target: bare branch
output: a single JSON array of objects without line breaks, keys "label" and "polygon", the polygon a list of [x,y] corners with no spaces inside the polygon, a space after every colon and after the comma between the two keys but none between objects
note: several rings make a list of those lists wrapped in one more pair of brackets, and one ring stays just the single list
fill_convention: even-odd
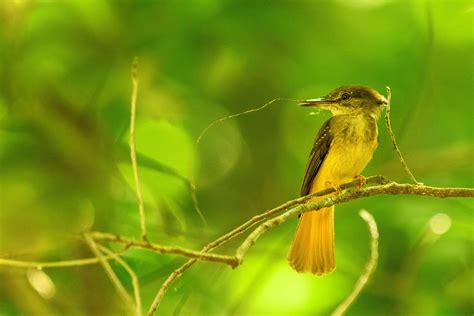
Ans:
[{"label": "bare branch", "polygon": [[474,189],[466,188],[441,188],[408,184],[399,184],[391,181],[390,183],[376,186],[332,196],[316,202],[312,202],[305,204],[300,204],[288,210],[282,214],[266,221],[255,229],[243,242],[236,252],[236,258],[240,265],[244,256],[249,249],[256,241],[259,237],[269,230],[285,222],[290,218],[309,211],[316,211],[323,208],[366,197],[377,195],[413,195],[428,196],[440,198],[453,197],[474,197]]},{"label": "bare branch", "polygon": [[370,242],[370,256],[365,266],[364,270],[362,274],[359,278],[353,290],[345,299],[336,309],[332,314],[332,316],[342,316],[360,294],[363,289],[366,285],[370,277],[375,271],[377,265],[378,259],[378,241],[379,235],[376,223],[374,217],[370,213],[365,210],[361,210],[359,214],[362,218],[367,223],[371,239]]},{"label": "bare branch", "polygon": [[90,234],[94,240],[99,241],[106,241],[110,242],[123,244],[128,247],[132,247],[145,249],[153,252],[162,254],[165,253],[179,255],[199,260],[222,263],[235,267],[237,263],[234,257],[230,256],[214,254],[190,250],[184,248],[167,246],[160,245],[146,241],[138,241],[122,236],[99,232],[94,232]]},{"label": "bare branch", "polygon": [[99,260],[107,275],[116,289],[119,295],[123,300],[126,304],[132,314],[135,312],[135,305],[121,282],[113,270],[109,263],[104,257],[99,249],[97,244],[89,234],[85,234],[84,237],[87,243],[91,250],[94,254]]},{"label": "bare branch", "polygon": [[[263,233],[293,217],[305,212],[318,210],[322,208],[369,196],[388,194],[389,195],[407,195],[407,194],[442,198],[451,197],[474,197],[474,189],[464,188],[440,188],[407,184],[399,184],[391,181],[381,176],[367,177],[367,183],[380,183],[381,185],[366,188],[329,197],[323,200],[317,202],[305,203],[309,200],[317,196],[322,196],[335,192],[332,188],[290,201],[259,215],[255,216],[250,220],[214,241],[210,243],[202,249],[202,253],[210,251],[216,248],[246,231],[248,229],[256,224],[266,220],[264,223],[259,226],[248,236],[237,250],[236,255],[237,265],[240,265],[245,254],[249,249]],[[160,303],[170,285],[195,263],[197,259],[191,259],[172,273],[163,284],[156,296],[148,312],[149,315],[153,315]],[[346,189],[359,184],[359,179],[343,185],[340,187]]]},{"label": "bare branch", "polygon": [[136,274],[133,270],[120,256],[113,252],[109,249],[101,245],[97,245],[99,250],[111,257],[127,271],[131,279],[134,293],[135,301],[135,315],[139,316],[142,315],[142,308],[140,292],[140,288],[138,278]]},{"label": "bare branch", "polygon": [[142,240],[147,241],[146,225],[144,208],[142,192],[141,187],[138,170],[136,154],[135,135],[136,108],[136,104],[138,88],[138,59],[136,56],[133,61],[131,74],[132,78],[132,88],[131,103],[130,126],[130,154],[132,165],[138,203],[140,219],[141,236]]},{"label": "bare branch", "polygon": [[391,103],[391,91],[390,87],[386,86],[387,92],[387,99],[388,103],[386,104],[385,119],[386,126],[392,142],[393,146],[393,147],[397,153],[401,163],[405,171],[408,175],[410,177],[411,181],[417,185],[423,185],[423,183],[419,182],[418,182],[406,163],[398,146],[396,140],[395,136],[391,127],[390,115]]}]

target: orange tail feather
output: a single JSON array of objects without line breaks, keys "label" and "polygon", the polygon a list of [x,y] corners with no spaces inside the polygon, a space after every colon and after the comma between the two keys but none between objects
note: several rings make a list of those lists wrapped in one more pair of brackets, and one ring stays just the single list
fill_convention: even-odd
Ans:
[{"label": "orange tail feather", "polygon": [[291,266],[298,272],[310,272],[317,275],[323,275],[332,272],[335,268],[334,239],[334,207],[331,207],[302,214],[299,224],[288,255],[288,259]]}]

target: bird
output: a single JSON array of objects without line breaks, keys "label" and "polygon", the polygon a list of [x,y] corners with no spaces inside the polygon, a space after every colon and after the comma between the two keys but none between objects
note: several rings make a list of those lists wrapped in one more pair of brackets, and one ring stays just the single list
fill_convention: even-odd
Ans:
[{"label": "bird", "polygon": [[[361,185],[365,184],[365,178],[360,174],[371,159],[378,145],[378,133],[377,122],[380,116],[383,106],[388,104],[387,99],[373,88],[365,86],[343,86],[335,89],[322,98],[299,101],[299,105],[307,107],[317,107],[331,112],[333,116],[323,124],[318,133],[309,156],[300,193],[303,196],[330,188],[335,188],[335,195],[341,192],[340,185],[358,179]],[[298,272],[308,272],[318,276],[327,274],[335,270],[334,219],[334,205],[315,211],[305,212],[300,216],[298,226],[288,254],[288,260],[291,267]],[[320,201],[328,196],[314,197],[310,202]]]}]

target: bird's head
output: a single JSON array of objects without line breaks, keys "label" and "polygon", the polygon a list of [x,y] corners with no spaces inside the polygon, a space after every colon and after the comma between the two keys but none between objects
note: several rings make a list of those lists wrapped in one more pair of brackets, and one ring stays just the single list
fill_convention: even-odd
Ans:
[{"label": "bird's head", "polygon": [[335,89],[324,97],[316,99],[304,100],[299,103],[302,106],[314,106],[331,111],[333,115],[339,115],[350,114],[354,115],[361,114],[365,114],[379,116],[380,112],[382,106],[387,104],[388,102],[386,98],[374,89],[364,86],[344,86]]}]

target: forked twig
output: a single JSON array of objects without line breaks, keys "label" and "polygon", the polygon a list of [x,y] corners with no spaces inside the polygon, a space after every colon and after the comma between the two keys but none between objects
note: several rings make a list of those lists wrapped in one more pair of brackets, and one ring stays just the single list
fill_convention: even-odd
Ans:
[{"label": "forked twig", "polygon": [[142,308],[140,292],[140,288],[138,278],[136,274],[133,270],[120,256],[113,252],[109,249],[101,245],[97,245],[99,250],[111,257],[127,271],[131,279],[134,293],[135,301],[135,312],[136,316],[142,315]]},{"label": "forked twig", "polygon": [[[204,253],[208,252],[220,246],[243,233],[248,229],[257,224],[294,206],[307,201],[318,196],[323,196],[335,192],[334,188],[330,188],[325,190],[295,199],[253,217],[249,220],[231,231],[205,246],[200,252]],[[149,310],[147,315],[153,315],[159,305],[170,285],[186,271],[196,263],[197,259],[191,259],[171,273],[165,281],[155,297]],[[384,184],[390,182],[389,180],[381,176],[373,176],[366,179],[366,184],[374,184],[372,183]],[[355,186],[359,184],[359,180],[355,180],[340,186],[343,189],[347,189]]]},{"label": "forked twig", "polygon": [[129,141],[130,145],[130,154],[132,165],[136,190],[139,212],[140,218],[140,222],[141,236],[142,240],[147,241],[147,235],[146,228],[145,215],[142,191],[139,177],[137,161],[136,155],[135,134],[136,108],[136,104],[138,89],[138,59],[139,58],[135,57],[132,64],[132,69],[131,73],[132,79],[131,109],[130,120],[130,137]]},{"label": "forked twig", "polygon": [[374,218],[370,213],[365,210],[361,210],[359,214],[363,220],[367,223],[371,239],[370,242],[370,256],[366,264],[363,272],[356,283],[355,287],[352,291],[345,299],[336,309],[331,315],[334,316],[342,316],[360,294],[363,289],[366,285],[368,281],[371,276],[375,271],[377,265],[378,259],[378,241],[379,235],[376,222]]},{"label": "forked twig", "polygon": [[85,234],[84,237],[89,247],[93,253],[99,260],[103,268],[120,296],[126,304],[132,314],[135,312],[135,305],[132,299],[129,295],[121,282],[116,274],[111,267],[109,262],[105,259],[103,255],[99,249],[97,244],[89,234]]},{"label": "forked twig", "polygon": [[417,181],[415,177],[411,171],[406,163],[398,146],[396,140],[395,136],[391,127],[390,115],[391,103],[391,90],[389,86],[386,87],[387,91],[387,101],[385,115],[385,120],[386,126],[394,148],[396,152],[405,171],[408,175],[414,184],[419,185],[423,185],[423,183]]},{"label": "forked twig", "polygon": [[161,245],[146,241],[137,241],[124,236],[116,235],[100,232],[92,232],[91,237],[96,241],[104,241],[126,245],[127,249],[132,247],[144,249],[161,254],[173,254],[204,261],[222,263],[234,267],[237,265],[234,257],[230,256],[208,253],[186,249],[186,248]]}]

